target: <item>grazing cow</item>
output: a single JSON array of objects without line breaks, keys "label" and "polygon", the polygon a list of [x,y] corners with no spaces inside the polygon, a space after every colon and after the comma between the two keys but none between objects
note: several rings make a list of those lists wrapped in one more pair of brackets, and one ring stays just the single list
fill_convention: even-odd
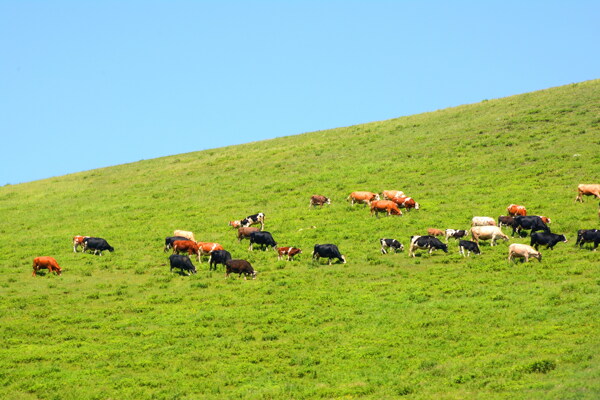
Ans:
[{"label": "grazing cow", "polygon": [[196,241],[194,236],[193,232],[180,230],[175,230],[173,236],[177,236],[186,238],[195,242]]},{"label": "grazing cow", "polygon": [[583,229],[578,231],[576,245],[579,244],[581,249],[586,242],[594,243],[593,251],[596,251],[598,246],[600,242],[600,230],[594,229]]},{"label": "grazing cow", "polygon": [[507,213],[511,216],[518,216],[516,215],[522,216],[526,216],[527,214],[526,208],[524,206],[515,204],[510,204],[507,208]]},{"label": "grazing cow", "polygon": [[321,244],[323,245],[316,244],[313,251],[312,255],[313,261],[317,260],[321,257],[329,259],[329,265],[331,265],[333,258],[337,258],[344,264],[346,263],[346,259],[344,255],[341,254],[337,246],[333,244]]},{"label": "grazing cow", "polygon": [[313,206],[322,206],[325,204],[331,204],[331,202],[329,198],[321,195],[312,195],[310,199],[310,203],[309,208]]},{"label": "grazing cow", "polygon": [[448,239],[450,238],[454,238],[455,240],[460,239],[467,236],[468,232],[465,230],[446,229],[444,234],[446,243],[448,243]]},{"label": "grazing cow", "polygon": [[378,194],[366,191],[355,191],[357,192],[353,192],[348,196],[347,200],[350,201],[353,206],[356,203],[362,203],[369,204],[373,201],[377,200],[381,200]]},{"label": "grazing cow", "polygon": [[90,237],[88,236],[74,236],[73,239],[73,251],[76,252],[77,252],[77,247],[79,247],[81,246],[83,252],[84,244],[84,239]]},{"label": "grazing cow", "polygon": [[517,231],[520,235],[520,231],[524,229],[531,230],[531,234],[537,231],[543,231],[546,233],[551,233],[551,232],[547,225],[543,221],[540,216],[515,216],[512,227],[513,229],[512,234],[513,237]]},{"label": "grazing cow", "polygon": [[245,218],[240,221],[231,221],[230,220],[229,225],[235,228],[244,227],[248,227],[252,225],[259,224],[259,222],[261,226],[260,230],[262,231],[264,228],[264,224],[265,214],[263,213],[256,213],[258,214],[251,215]]},{"label": "grazing cow", "polygon": [[514,222],[514,218],[511,216],[499,216],[498,219],[498,227],[509,226],[513,227],[512,226]]},{"label": "grazing cow", "polygon": [[379,240],[381,245],[381,250],[382,254],[387,254],[386,248],[388,248],[393,249],[396,254],[399,251],[403,251],[404,247],[398,240],[394,239],[389,239],[383,238]]},{"label": "grazing cow", "polygon": [[199,260],[201,263],[202,261],[202,256],[206,255],[210,256],[210,255],[213,251],[220,250],[224,250],[224,249],[221,245],[217,243],[207,242],[197,242],[198,247],[200,255]]},{"label": "grazing cow", "polygon": [[552,233],[537,232],[531,234],[531,240],[530,245],[534,247],[537,251],[539,245],[544,245],[548,248],[552,250],[555,245],[560,242],[567,242],[566,236]]},{"label": "grazing cow", "polygon": [[56,273],[57,275],[61,275],[62,271],[61,267],[58,264],[56,260],[52,257],[47,256],[38,257],[34,258],[33,263],[33,271],[32,276],[36,276],[37,272],[42,269],[48,269],[49,273]]},{"label": "grazing cow", "polygon": [[497,238],[501,238],[506,241],[508,241],[509,237],[503,233],[499,227],[495,226],[475,226],[471,228],[471,234],[472,238],[478,245],[480,240],[491,240],[491,246],[494,246]]},{"label": "grazing cow", "polygon": [[595,197],[600,199],[600,184],[579,184],[578,187],[578,194],[575,200],[576,203],[578,201],[583,202],[583,196],[595,196]]},{"label": "grazing cow", "polygon": [[261,249],[264,250],[268,247],[273,247],[274,251],[277,244],[273,238],[270,232],[264,231],[257,231],[259,232],[254,232],[250,234],[250,243],[249,250],[252,251],[253,249],[253,244],[255,243],[261,246]]},{"label": "grazing cow", "polygon": [[292,261],[294,256],[295,256],[302,253],[301,249],[294,247],[279,247],[277,248],[278,256],[278,260],[280,260],[285,256],[287,256],[287,261]]},{"label": "grazing cow", "polygon": [[238,242],[240,242],[240,244],[243,239],[249,239],[251,233],[260,231],[260,229],[255,227],[239,227],[238,230],[237,234]]},{"label": "grazing cow", "polygon": [[427,234],[431,236],[443,236],[446,234],[442,230],[434,228],[428,228],[427,230]]},{"label": "grazing cow", "polygon": [[175,241],[182,240],[191,240],[187,238],[182,236],[174,236],[172,237],[166,237],[165,242],[164,252],[165,252],[172,248]]},{"label": "grazing cow", "polygon": [[108,244],[108,242],[104,238],[88,237],[84,239],[84,245],[83,250],[84,252],[88,250],[94,250],[95,255],[99,253],[102,257],[102,251],[108,250],[109,252],[113,252],[114,248]]},{"label": "grazing cow", "polygon": [[477,216],[472,218],[471,226],[473,227],[478,226],[496,226],[496,222],[493,218],[489,217]]},{"label": "grazing cow", "polygon": [[388,200],[375,200],[370,203],[370,209],[371,217],[374,212],[378,218],[379,212],[385,212],[389,215],[398,215],[402,216],[402,213],[398,207],[398,205],[392,201]]},{"label": "grazing cow", "polygon": [[387,200],[392,200],[395,198],[397,198],[404,197],[404,193],[403,191],[393,190],[384,190],[382,193],[383,198]]},{"label": "grazing cow", "polygon": [[408,211],[413,208],[416,210],[419,210],[420,206],[412,197],[400,196],[402,197],[396,197],[392,199],[400,208],[404,208]]},{"label": "grazing cow", "polygon": [[228,251],[224,250],[216,250],[211,253],[209,261],[209,270],[216,270],[217,268],[217,264],[221,264],[225,266],[226,266],[226,262],[232,259],[231,255]]},{"label": "grazing cow", "polygon": [[188,271],[189,276],[191,271],[191,273],[196,274],[197,272],[195,267],[191,261],[188,257],[176,254],[173,254],[169,256],[170,265],[170,269],[171,273],[174,268],[180,268],[181,272]]},{"label": "grazing cow", "polygon": [[524,258],[524,262],[528,262],[530,257],[537,258],[540,263],[542,259],[541,253],[529,245],[523,244],[514,243],[509,246],[508,253],[509,251],[508,261],[510,262],[514,257],[520,258]]},{"label": "grazing cow", "polygon": [[443,243],[437,238],[433,236],[427,235],[425,236],[411,236],[411,240],[409,248],[409,256],[415,257],[415,250],[420,249],[429,249],[428,253],[431,254],[435,250],[440,249],[446,253],[448,252],[447,245]]},{"label": "grazing cow", "polygon": [[231,273],[238,273],[240,277],[244,273],[244,281],[248,276],[252,276],[252,279],[255,279],[258,271],[255,271],[252,266],[248,261],[244,260],[237,259],[235,260],[231,259],[225,263],[226,267],[226,278],[228,278]]},{"label": "grazing cow", "polygon": [[551,223],[551,219],[547,217],[543,216],[539,216],[542,221],[543,222],[548,225],[549,224]]},{"label": "grazing cow", "polygon": [[186,253],[190,256],[194,254],[196,255],[198,261],[200,261],[200,251],[199,247],[196,242],[189,240],[178,240],[173,243],[173,254]]},{"label": "grazing cow", "polygon": [[478,244],[476,242],[465,240],[460,240],[459,243],[459,253],[464,257],[465,257],[465,249],[467,253],[466,257],[467,255],[469,258],[471,250],[474,254],[481,254]]}]

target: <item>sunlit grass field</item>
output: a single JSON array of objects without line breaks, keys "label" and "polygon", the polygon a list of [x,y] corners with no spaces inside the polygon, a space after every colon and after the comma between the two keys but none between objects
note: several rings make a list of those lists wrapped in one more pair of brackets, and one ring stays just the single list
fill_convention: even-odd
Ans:
[{"label": "sunlit grass field", "polygon": [[[600,183],[600,81],[596,80],[408,117],[144,161],[0,188],[0,361],[0,399],[196,399],[200,398],[285,399],[333,398],[412,399],[600,399],[600,252],[574,247],[577,229],[599,228],[598,200],[587,198],[583,204],[574,202],[577,183]],[[464,259],[451,239],[448,252],[380,254],[378,238],[396,238],[408,248],[409,238],[430,228],[468,229],[472,216],[503,216],[509,203],[525,204],[530,214],[550,216],[552,232],[565,234],[570,241],[542,251],[543,262],[508,263],[508,244],[529,242],[529,238],[513,238],[494,247],[483,241],[481,255]],[[246,281],[194,261],[199,273],[188,277],[168,270],[168,254],[163,252],[164,239],[176,229],[192,230],[197,240],[219,242],[237,258],[248,259],[259,273],[257,279]],[[248,251],[248,241],[238,242],[228,221],[259,212],[266,213],[266,228],[281,246],[299,246],[304,252],[293,262],[278,261],[274,251]],[[351,206],[345,199],[353,190],[379,191],[400,189],[420,202],[422,209],[391,217],[371,217],[367,206]],[[100,256],[73,252],[71,239],[75,234],[106,238],[116,251]],[[316,243],[337,243],[348,264],[312,263],[311,252]],[[52,255],[63,268],[63,274],[31,276],[33,257]],[[308,207],[311,194],[328,195],[333,204],[314,209]]]}]

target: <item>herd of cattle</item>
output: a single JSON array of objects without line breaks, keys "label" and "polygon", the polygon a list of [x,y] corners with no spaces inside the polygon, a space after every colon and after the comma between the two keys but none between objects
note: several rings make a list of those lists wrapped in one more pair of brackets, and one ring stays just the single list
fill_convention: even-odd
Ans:
[{"label": "herd of cattle", "polygon": [[[494,218],[477,216],[472,218],[470,230],[442,229],[429,228],[426,235],[413,235],[410,240],[408,256],[415,257],[415,250],[426,250],[431,254],[435,249],[448,253],[448,242],[450,238],[458,240],[459,254],[468,257],[470,253],[481,254],[479,240],[490,240],[490,246],[495,246],[497,238],[507,241],[511,238],[502,231],[502,227],[512,228],[512,236],[523,236],[523,231],[530,230],[530,245],[514,243],[508,247],[508,261],[521,257],[526,262],[531,258],[536,258],[541,262],[542,256],[538,249],[542,245],[551,250],[558,243],[568,241],[564,235],[552,233],[548,225],[552,221],[544,216],[528,216],[525,206],[512,204],[507,207],[507,215]],[[195,255],[198,262],[203,263],[203,257],[208,257],[209,270],[216,270],[219,263],[225,267],[227,277],[232,273],[255,279],[257,272],[247,260],[233,259],[230,253],[217,243],[196,241],[193,232],[176,230],[173,235],[165,239],[164,252],[172,250],[169,260],[171,271],[176,268],[189,274],[198,273],[190,258]],[[265,249],[270,247],[277,252],[279,261],[285,257],[289,262],[297,255],[303,253],[301,249],[294,247],[278,247],[271,233],[263,230],[265,214],[258,213],[239,220],[228,222],[231,227],[237,228],[237,237],[239,244],[244,239],[248,239],[250,243],[248,250],[252,251],[255,245]],[[402,215],[400,208],[419,210],[419,204],[412,198],[405,195],[402,191],[388,190],[380,194],[364,191],[351,193],[347,199],[351,204],[360,203],[368,204],[372,215],[384,212],[390,215]],[[103,251],[113,252],[114,248],[103,238],[76,235],[73,239],[73,252],[81,247],[83,253],[88,251],[101,256]],[[312,254],[312,259],[327,258],[330,265],[333,259],[337,259],[342,263],[346,263],[346,259],[335,244],[315,244]],[[36,257],[33,262],[33,277],[41,269],[46,269],[51,273],[62,274],[62,269],[53,257]],[[580,248],[586,243],[593,243],[594,252],[600,243],[600,229],[582,229],[577,232],[577,244]],[[579,184],[576,201],[583,202],[583,195],[594,196],[600,200],[600,184]],[[397,239],[383,238],[379,240],[382,254],[387,254],[388,250],[404,251],[404,247]],[[310,198],[310,207],[321,206],[332,203],[328,197],[315,195]],[[437,237],[445,237],[445,244]],[[465,240],[469,234],[472,240]],[[260,224],[260,228],[251,226]]]}]

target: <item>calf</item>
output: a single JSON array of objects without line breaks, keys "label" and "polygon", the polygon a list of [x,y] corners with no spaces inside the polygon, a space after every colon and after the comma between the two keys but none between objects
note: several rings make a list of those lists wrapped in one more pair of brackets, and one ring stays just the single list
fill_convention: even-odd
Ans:
[{"label": "calf", "polygon": [[509,246],[509,254],[508,259],[510,263],[514,257],[520,258],[524,258],[524,262],[528,262],[530,257],[538,259],[540,263],[542,259],[542,256],[540,252],[536,250],[532,247],[530,245],[514,243]]},{"label": "calf", "polygon": [[498,219],[498,227],[509,226],[513,227],[512,226],[514,222],[514,218],[511,216],[499,216]]},{"label": "calf", "polygon": [[481,254],[478,244],[476,242],[465,240],[460,240],[459,243],[459,252],[464,258],[465,254],[465,250],[467,251],[467,255],[465,256],[470,256],[470,254],[471,250],[474,254]]},{"label": "calf", "polygon": [[530,229],[532,233],[539,231],[543,231],[546,233],[551,233],[549,228],[543,221],[540,216],[516,216],[513,223],[512,227],[513,227],[512,235],[513,237],[517,231],[520,235],[521,230],[526,229]]},{"label": "calf", "polygon": [[475,226],[471,228],[471,234],[472,238],[478,245],[480,240],[491,240],[491,246],[494,246],[497,238],[501,238],[506,241],[508,241],[509,237],[503,233],[499,227],[495,226]]},{"label": "calf", "polygon": [[313,261],[317,260],[321,257],[329,259],[329,265],[331,265],[333,258],[337,258],[344,264],[346,263],[346,259],[344,255],[341,254],[337,246],[333,244],[321,244],[323,245],[316,244],[313,251],[312,255]]},{"label": "calf", "polygon": [[356,203],[361,203],[370,204],[371,202],[376,200],[380,200],[380,198],[378,194],[372,192],[364,191],[355,191],[357,192],[353,192],[348,196],[347,200],[351,202],[352,206]]},{"label": "calf", "polygon": [[409,256],[415,257],[415,250],[420,249],[428,249],[430,254],[435,250],[440,249],[446,253],[448,252],[447,245],[441,242],[440,240],[433,236],[427,235],[429,236],[411,236],[411,241],[409,249]]},{"label": "calf", "polygon": [[194,254],[196,255],[198,261],[200,261],[200,250],[198,244],[193,241],[189,240],[178,240],[173,243],[173,254],[186,253],[190,256]]},{"label": "calf", "polygon": [[38,257],[34,258],[33,263],[33,269],[32,276],[36,276],[37,272],[42,269],[48,269],[49,273],[56,273],[57,275],[61,275],[62,271],[61,267],[58,264],[56,260],[52,257],[47,256]]},{"label": "calf", "polygon": [[217,264],[221,264],[225,266],[226,266],[226,262],[232,259],[231,255],[228,251],[224,250],[216,250],[211,253],[209,261],[209,270],[216,270],[217,266]]},{"label": "calf", "polygon": [[84,239],[84,243],[83,250],[84,252],[88,250],[94,250],[95,255],[99,253],[100,256],[102,256],[102,251],[108,250],[109,252],[113,252],[114,248],[108,244],[108,242],[102,238],[88,237]]},{"label": "calf", "polygon": [[195,267],[191,261],[188,257],[176,254],[172,254],[169,258],[170,265],[170,269],[171,273],[174,268],[180,268],[181,272],[188,271],[189,276],[191,271],[191,273],[196,274],[197,272]]},{"label": "calf", "polygon": [[73,251],[76,252],[78,247],[81,247],[83,252],[84,244],[84,239],[90,237],[88,236],[74,236],[73,239]]},{"label": "calf", "polygon": [[175,230],[173,234],[173,236],[177,236],[186,238],[195,242],[195,238],[193,232],[181,230]]},{"label": "calf", "polygon": [[392,201],[388,200],[375,200],[370,203],[370,209],[371,217],[375,211],[377,218],[380,212],[385,212],[389,215],[398,215],[402,216],[402,213],[398,207],[398,205]]},{"label": "calf", "polygon": [[465,230],[446,229],[444,233],[446,243],[448,243],[448,239],[450,238],[454,238],[456,240],[460,239],[467,236],[468,232]]},{"label": "calf", "polygon": [[427,230],[427,234],[430,236],[444,236],[445,234],[445,232],[439,229],[433,228],[428,228]]},{"label": "calf", "polygon": [[255,227],[239,227],[238,230],[237,234],[238,242],[240,242],[240,244],[243,239],[249,239],[251,233],[260,231],[260,229]]},{"label": "calf", "polygon": [[594,243],[593,251],[596,251],[598,246],[600,242],[600,230],[594,229],[587,230],[583,229],[578,231],[576,245],[579,244],[581,249],[586,242]]},{"label": "calf", "polygon": [[244,273],[244,281],[248,276],[252,276],[252,279],[255,279],[258,271],[255,271],[249,262],[245,260],[236,259],[232,259],[225,262],[226,268],[226,278],[228,278],[231,273],[238,273],[240,277]]},{"label": "calf", "polygon": [[268,247],[275,249],[277,244],[273,238],[270,232],[264,231],[260,231],[256,232],[252,232],[250,235],[250,243],[249,250],[252,251],[255,243],[261,246],[264,251]]},{"label": "calf", "polygon": [[393,249],[396,254],[399,251],[403,251],[404,247],[398,240],[394,239],[389,239],[383,238],[379,240],[381,245],[381,250],[382,254],[387,254],[386,248],[387,249],[388,248]]},{"label": "calf", "polygon": [[568,241],[564,235],[560,235],[552,233],[537,232],[531,234],[531,238],[530,245],[534,247],[537,251],[539,245],[544,245],[548,248],[552,250],[555,245],[560,242],[566,243]]},{"label": "calf", "polygon": [[471,227],[478,226],[496,226],[496,223],[494,219],[490,217],[487,217],[477,216],[472,218]]},{"label": "calf", "polygon": [[331,204],[331,202],[329,198],[321,195],[312,195],[310,199],[310,203],[309,208],[315,206],[322,206],[325,204]]},{"label": "calf", "polygon": [[278,256],[278,260],[280,260],[285,256],[287,256],[287,261],[292,261],[294,256],[295,256],[302,253],[301,249],[293,247],[279,247],[277,248]]},{"label": "calf", "polygon": [[578,194],[575,200],[576,203],[578,201],[583,202],[583,196],[595,196],[595,197],[600,199],[600,184],[579,184],[577,190],[578,188]]},{"label": "calf", "polygon": [[182,236],[173,236],[171,237],[166,237],[165,242],[164,252],[165,252],[172,248],[175,241],[182,240],[191,240],[187,238]]}]

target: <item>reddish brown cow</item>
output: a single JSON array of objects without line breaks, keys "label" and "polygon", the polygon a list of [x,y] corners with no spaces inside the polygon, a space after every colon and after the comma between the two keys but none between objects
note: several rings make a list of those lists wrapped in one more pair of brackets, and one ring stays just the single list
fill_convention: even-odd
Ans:
[{"label": "reddish brown cow", "polygon": [[255,227],[241,227],[240,229],[239,227],[237,234],[238,242],[242,242],[240,241],[244,239],[249,239],[252,232],[256,232],[261,230],[260,229]]},{"label": "reddish brown cow", "polygon": [[595,197],[600,199],[600,184],[579,184],[578,187],[578,194],[575,200],[576,202],[578,201],[583,202],[583,196],[595,196]]},{"label": "reddish brown cow", "polygon": [[224,250],[224,249],[221,245],[217,243],[205,242],[197,242],[200,254],[199,261],[202,262],[202,260],[201,256],[207,255],[210,256],[210,255],[213,251],[220,250]]},{"label": "reddish brown cow", "polygon": [[198,245],[194,241],[188,240],[180,240],[173,242],[173,253],[176,254],[183,253],[187,252],[190,256],[194,253],[197,257],[197,260],[200,261],[200,250]]},{"label": "reddish brown cow", "polygon": [[404,192],[403,191],[395,190],[384,190],[382,193],[384,199],[391,200],[395,198],[403,197],[404,196]]},{"label": "reddish brown cow", "polygon": [[378,194],[366,191],[359,191],[355,192],[352,192],[346,200],[351,201],[351,204],[354,205],[354,203],[362,203],[369,204],[373,201],[377,200],[381,200]]},{"label": "reddish brown cow", "polygon": [[79,247],[81,246],[83,252],[84,244],[84,239],[90,237],[88,236],[74,236],[73,239],[73,251],[76,252],[77,252],[77,247]]},{"label": "reddish brown cow", "polygon": [[280,260],[285,256],[287,256],[287,261],[291,261],[295,255],[300,254],[302,253],[301,249],[293,247],[279,247],[277,248],[278,256],[278,260]]},{"label": "reddish brown cow", "polygon": [[322,206],[325,204],[331,204],[331,203],[330,199],[324,196],[320,195],[312,195],[310,201],[309,208],[313,206]]},{"label": "reddish brown cow", "polygon": [[33,271],[32,276],[36,276],[36,273],[41,269],[48,269],[49,273],[56,273],[57,275],[61,275],[62,271],[61,267],[58,264],[56,260],[52,257],[46,256],[36,257],[33,261]]},{"label": "reddish brown cow", "polygon": [[543,223],[544,222],[545,224],[549,224],[551,223],[551,219],[547,217],[543,216],[539,216]]},{"label": "reddish brown cow", "polygon": [[511,216],[515,216],[519,215],[522,216],[526,216],[527,214],[526,208],[524,206],[515,204],[512,204],[507,207],[507,213]]},{"label": "reddish brown cow", "polygon": [[431,236],[445,236],[445,232],[439,229],[432,228],[428,228],[427,233]]},{"label": "reddish brown cow", "polygon": [[419,209],[420,205],[413,198],[405,196],[400,196],[402,197],[393,198],[392,201],[394,201],[400,208],[404,208],[409,211],[413,208],[417,210]]},{"label": "reddish brown cow", "polygon": [[402,215],[402,213],[395,202],[388,200],[378,200],[370,203],[370,209],[371,217],[375,211],[377,217],[380,212],[385,212],[389,215]]}]

